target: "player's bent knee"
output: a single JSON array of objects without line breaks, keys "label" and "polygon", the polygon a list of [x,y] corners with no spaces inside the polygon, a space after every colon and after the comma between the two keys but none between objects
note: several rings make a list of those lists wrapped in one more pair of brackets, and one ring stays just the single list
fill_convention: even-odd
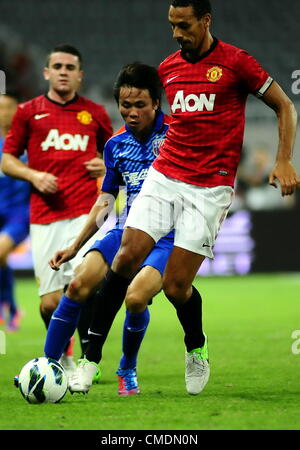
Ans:
[{"label": "player's bent knee", "polygon": [[54,300],[48,299],[46,301],[42,302],[40,309],[41,313],[42,316],[46,318],[50,318],[53,313],[57,307],[58,303]]},{"label": "player's bent knee", "polygon": [[85,281],[79,276],[78,276],[73,279],[70,282],[66,293],[68,297],[72,299],[77,301],[84,302],[90,294],[91,291],[89,287]]},{"label": "player's bent knee", "polygon": [[75,278],[71,280],[69,284],[67,289],[66,294],[68,297],[72,298],[75,296],[77,296],[80,288],[81,283],[80,282],[80,278],[79,280],[76,276]]},{"label": "player's bent knee", "polygon": [[178,281],[177,283],[164,281],[163,286],[163,290],[165,295],[168,299],[171,302],[176,305],[178,305],[182,304],[186,301],[189,296],[188,291],[190,290],[189,289],[186,285],[186,283]]},{"label": "player's bent knee", "polygon": [[137,293],[133,292],[128,292],[126,296],[125,301],[126,307],[129,312],[134,314],[143,312],[145,309],[147,305],[138,295]]}]

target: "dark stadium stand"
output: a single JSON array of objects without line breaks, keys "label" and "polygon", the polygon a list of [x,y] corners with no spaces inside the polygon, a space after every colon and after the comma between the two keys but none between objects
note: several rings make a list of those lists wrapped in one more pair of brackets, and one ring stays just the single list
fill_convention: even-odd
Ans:
[{"label": "dark stadium stand", "polygon": [[[64,2],[57,0],[45,0],[41,3],[34,0],[26,0],[26,14],[19,0],[1,0],[0,25],[5,24],[30,45],[39,46],[44,52],[58,42],[70,41],[81,49],[85,57],[86,83],[101,84],[105,90],[110,84],[122,64],[134,60],[141,60],[155,65],[178,46],[171,40],[171,33],[167,23],[167,13],[169,1],[154,0],[150,2],[114,0],[109,2],[96,0]],[[214,21],[212,29],[214,34],[225,41],[246,49],[256,57],[276,78],[285,89],[290,91],[291,72],[297,68],[299,35],[297,18],[299,11],[298,1],[289,2],[287,6],[279,0],[270,0],[266,2],[231,0],[230,2],[222,0],[212,0]]]}]

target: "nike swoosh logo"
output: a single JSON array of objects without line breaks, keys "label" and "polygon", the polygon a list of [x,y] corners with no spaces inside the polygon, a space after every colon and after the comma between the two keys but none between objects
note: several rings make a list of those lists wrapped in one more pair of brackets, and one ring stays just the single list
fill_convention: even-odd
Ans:
[{"label": "nike swoosh logo", "polygon": [[68,323],[68,321],[61,318],[56,317],[52,315],[51,321],[52,320],[57,320],[62,321]]},{"label": "nike swoosh logo", "polygon": [[88,335],[102,336],[102,334],[97,333],[93,332],[89,329],[88,330]]},{"label": "nike swoosh logo", "polygon": [[204,243],[202,246],[203,247],[210,247],[210,245]]},{"label": "nike swoosh logo", "polygon": [[144,328],[140,329],[134,329],[130,327],[126,327],[127,330],[133,332],[139,332],[144,330]]},{"label": "nike swoosh logo", "polygon": [[47,113],[43,114],[37,114],[33,117],[37,120],[41,119],[50,115],[50,113]]},{"label": "nike swoosh logo", "polygon": [[174,77],[169,78],[166,80],[166,84],[170,82],[176,78],[180,76],[178,75],[176,76],[172,76]]}]

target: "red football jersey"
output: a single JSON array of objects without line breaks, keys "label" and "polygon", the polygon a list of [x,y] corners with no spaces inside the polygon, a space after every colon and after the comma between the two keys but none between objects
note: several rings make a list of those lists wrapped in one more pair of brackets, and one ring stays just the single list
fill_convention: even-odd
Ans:
[{"label": "red football jersey", "polygon": [[158,157],[153,164],[157,170],[169,176],[191,184],[206,186],[228,185],[233,186],[243,141],[245,121],[245,107],[249,92],[261,97],[272,83],[272,79],[256,60],[245,51],[215,39],[209,51],[195,62],[186,61],[179,50],[165,59],[159,66],[159,74],[170,106],[173,119]]},{"label": "red football jersey", "polygon": [[18,157],[27,149],[28,156],[28,166],[36,170],[50,173],[58,177],[58,191],[54,194],[43,194],[32,187],[30,206],[30,222],[37,224],[45,224],[60,220],[77,217],[89,212],[97,197],[97,180],[91,177],[84,165],[84,162],[94,158],[98,152],[102,153],[105,142],[109,139],[112,134],[111,122],[103,106],[97,104],[83,97],[76,95],[74,99],[63,105],[51,100],[47,96],[42,95],[20,105],[14,117],[11,129],[5,141],[3,151]]}]

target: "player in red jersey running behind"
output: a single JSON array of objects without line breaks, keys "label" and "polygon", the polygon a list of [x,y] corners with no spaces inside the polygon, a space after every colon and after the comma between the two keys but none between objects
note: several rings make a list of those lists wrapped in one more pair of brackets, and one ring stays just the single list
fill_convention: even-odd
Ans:
[{"label": "player in red jersey running behind", "polygon": [[174,248],[167,264],[163,281],[163,288],[167,297],[174,305],[185,330],[186,360],[186,389],[189,394],[198,394],[203,390],[210,366],[202,361],[208,361],[207,340],[201,330],[201,297],[192,283],[205,257],[213,258],[213,247],[219,230],[226,216],[232,200],[234,181],[242,147],[245,118],[245,107],[248,94],[254,94],[275,111],[278,120],[279,142],[276,161],[268,182],[275,187],[278,179],[283,196],[292,194],[300,184],[300,180],[291,162],[296,126],[296,112],[293,104],[279,86],[254,58],[245,51],[214,38],[210,33],[211,9],[209,0],[174,0],[170,5],[168,18],[175,38],[180,46],[180,50],[166,58],[159,66],[159,75],[171,108],[172,120],[159,154],[149,171],[140,193],[133,203],[126,222],[121,246],[101,288],[99,304],[113,298],[125,297],[126,291],[140,264],[159,239],[175,228]]},{"label": "player in red jersey running behind", "polygon": [[[72,277],[74,268],[80,263],[84,251],[66,265],[61,272],[53,272],[47,263],[56,249],[68,246],[80,231],[90,210],[97,198],[97,177],[103,175],[104,169],[102,154],[105,143],[112,133],[111,122],[103,106],[99,105],[77,94],[83,77],[81,53],[75,48],[66,43],[55,47],[49,54],[43,77],[50,83],[48,93],[37,97],[20,105],[14,117],[12,128],[7,136],[3,150],[2,165],[3,172],[10,176],[28,181],[32,184],[30,203],[30,232],[35,275],[39,285],[39,294],[41,299],[40,312],[47,329],[53,312],[56,308],[64,288]],[[67,370],[76,368],[71,356],[69,347],[62,357],[62,363]],[[18,159],[26,148],[28,156],[28,166]]]}]

